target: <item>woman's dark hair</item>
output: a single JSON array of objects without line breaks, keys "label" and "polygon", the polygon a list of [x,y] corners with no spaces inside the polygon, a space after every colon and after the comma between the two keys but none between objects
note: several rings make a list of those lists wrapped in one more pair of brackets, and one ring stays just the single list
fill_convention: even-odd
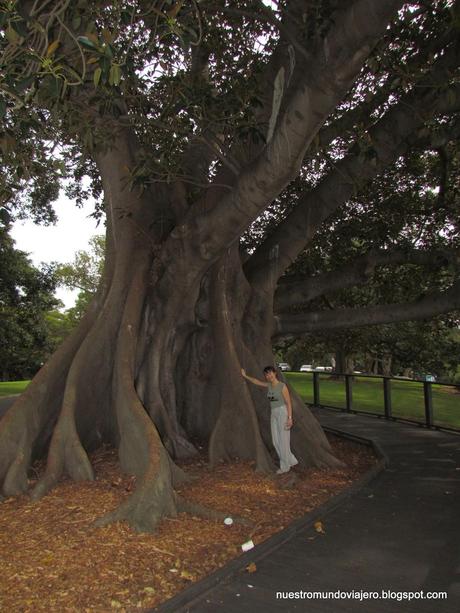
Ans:
[{"label": "woman's dark hair", "polygon": [[271,372],[272,372],[276,374],[276,369],[272,366],[267,366],[263,369],[263,373],[265,374]]}]

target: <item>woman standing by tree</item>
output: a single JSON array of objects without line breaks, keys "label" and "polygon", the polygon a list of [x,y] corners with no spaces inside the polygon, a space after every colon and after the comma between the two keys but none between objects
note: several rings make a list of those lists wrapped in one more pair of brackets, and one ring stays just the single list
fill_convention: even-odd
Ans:
[{"label": "woman standing by tree", "polygon": [[267,365],[264,369],[265,382],[247,375],[244,369],[241,371],[244,378],[257,385],[268,388],[267,394],[271,407],[271,432],[273,444],[280,459],[280,467],[277,471],[277,474],[287,473],[292,467],[299,463],[292,453],[290,447],[290,430],[293,424],[291,398],[286,384],[278,380],[275,368]]}]

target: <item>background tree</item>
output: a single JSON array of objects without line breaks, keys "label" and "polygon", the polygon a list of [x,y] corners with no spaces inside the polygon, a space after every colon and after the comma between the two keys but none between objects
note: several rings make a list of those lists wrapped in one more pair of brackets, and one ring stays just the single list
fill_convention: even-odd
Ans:
[{"label": "background tree", "polygon": [[[430,317],[460,307],[460,292],[455,255],[458,244],[458,156],[455,146],[458,103],[458,5],[447,1],[415,2],[368,0],[284,1],[269,7],[257,0],[173,2],[61,2],[52,3],[2,3],[1,18],[5,30],[1,43],[4,174],[0,188],[9,210],[49,212],[48,205],[61,179],[74,177],[73,191],[82,198],[85,174],[92,179],[88,190],[100,200],[107,222],[105,269],[98,291],[77,328],[46,365],[0,425],[0,466],[4,492],[10,495],[27,489],[27,470],[33,453],[49,446],[46,472],[32,493],[34,499],[46,493],[64,471],[76,480],[94,477],[86,451],[106,440],[117,446],[123,469],[138,476],[135,493],[102,521],[125,519],[138,529],[153,529],[160,518],[190,507],[177,497],[173,487],[182,476],[173,460],[194,452],[193,438],[207,442],[211,464],[236,456],[254,460],[257,471],[272,471],[268,417],[263,394],[242,384],[240,366],[254,373],[273,360],[271,340],[300,333]],[[413,184],[414,214],[401,212],[411,195],[411,165],[437,156],[439,171],[435,185],[428,174],[424,186],[426,213],[440,244],[435,246],[437,273],[428,274],[415,299],[405,291],[383,292],[365,284],[395,265],[431,270],[434,246],[426,229],[409,247],[406,239],[418,225],[418,186]],[[337,463],[317,422],[293,392],[295,425],[292,435],[292,449],[302,463],[328,467]],[[315,238],[328,235],[333,244],[336,229],[342,237],[344,255],[317,268],[307,260],[302,277],[284,274]],[[406,199],[380,200],[395,175],[406,175]],[[342,290],[359,297],[358,308],[335,306],[334,295]],[[350,233],[354,222],[373,229],[360,241]],[[371,184],[376,208],[359,195]],[[436,184],[440,198],[428,197]]]},{"label": "background tree", "polygon": [[55,351],[58,346],[69,336],[74,329],[77,322],[75,320],[73,316],[73,311],[74,307],[65,311],[62,310],[63,304],[64,303],[60,302],[61,309],[57,308],[47,312],[45,316],[48,338],[49,351],[46,357],[49,358],[51,353]]},{"label": "background tree", "polygon": [[49,355],[52,344],[47,326],[47,312],[58,304],[54,294],[56,283],[53,270],[45,267],[39,268],[34,267],[25,253],[15,248],[13,239],[9,236],[9,223],[0,220],[0,357],[2,380],[19,380],[29,378],[37,372]]},{"label": "background tree", "polygon": [[81,250],[76,253],[73,262],[58,265],[56,268],[56,275],[58,284],[73,290],[79,290],[75,306],[66,311],[66,316],[70,322],[76,325],[81,319],[88,308],[91,301],[95,296],[103,273],[105,244],[105,238],[101,235],[95,235],[89,241],[89,246],[88,250]]},{"label": "background tree", "polygon": [[[332,356],[336,361],[335,372],[340,373],[352,373],[356,370],[366,373],[390,376],[399,375],[414,377],[433,372],[442,381],[455,381],[460,360],[460,346],[455,319],[443,316],[426,321],[408,322],[353,329],[341,331],[320,332],[290,341],[281,342],[277,348],[280,355],[297,369],[303,364],[322,365],[330,366]],[[339,352],[342,356],[342,364],[337,358]]]}]

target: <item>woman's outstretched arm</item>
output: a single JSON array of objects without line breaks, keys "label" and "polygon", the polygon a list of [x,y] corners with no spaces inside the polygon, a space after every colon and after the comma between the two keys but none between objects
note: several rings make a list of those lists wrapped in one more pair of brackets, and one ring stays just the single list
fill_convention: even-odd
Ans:
[{"label": "woman's outstretched arm", "polygon": [[264,387],[268,387],[268,383],[255,378],[251,377],[247,375],[245,370],[243,369],[241,369],[241,373],[243,377],[256,385]]}]

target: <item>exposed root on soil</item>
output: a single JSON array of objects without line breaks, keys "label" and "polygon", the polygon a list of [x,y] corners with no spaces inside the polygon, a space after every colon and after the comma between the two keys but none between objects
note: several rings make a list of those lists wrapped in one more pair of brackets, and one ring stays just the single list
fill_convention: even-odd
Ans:
[{"label": "exposed root on soil", "polygon": [[42,368],[27,389],[1,419],[0,438],[0,466],[2,470],[0,477],[4,479],[2,490],[8,496],[24,493],[28,488],[28,469],[35,453],[39,453],[45,449],[59,413],[69,371],[76,355],[85,337],[96,319],[98,311],[98,299],[96,298],[77,328]]},{"label": "exposed root on soil", "polygon": [[[223,512],[208,508],[198,503],[189,501],[178,496],[176,497],[177,503],[177,508],[179,512],[183,512],[206,519],[221,521],[228,517],[228,513]],[[253,527],[254,523],[244,517],[232,514],[231,519],[232,517],[233,522],[246,526]]]}]

